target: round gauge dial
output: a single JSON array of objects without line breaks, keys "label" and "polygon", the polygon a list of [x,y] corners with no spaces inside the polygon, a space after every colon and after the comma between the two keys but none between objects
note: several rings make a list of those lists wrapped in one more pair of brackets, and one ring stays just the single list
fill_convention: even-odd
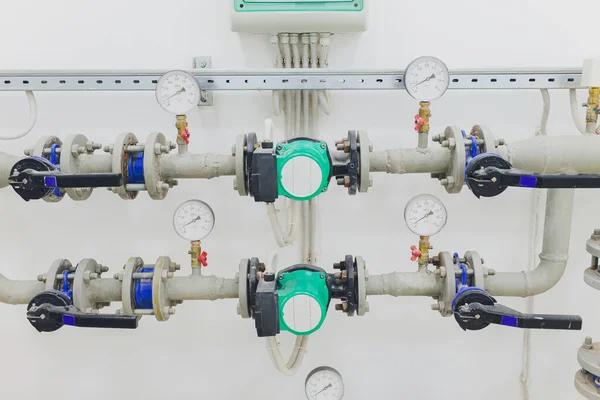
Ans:
[{"label": "round gauge dial", "polygon": [[181,204],[174,213],[173,222],[174,228],[178,235],[187,240],[192,241],[198,241],[207,237],[211,232],[215,223],[215,217],[212,208],[205,202],[198,200],[190,200]]},{"label": "round gauge dial", "polygon": [[405,221],[409,229],[414,233],[420,236],[432,236],[440,232],[444,227],[447,221],[447,211],[440,199],[432,195],[424,194],[415,197],[410,200],[406,206],[404,214]]},{"label": "round gauge dial", "polygon": [[440,98],[447,90],[449,86],[450,76],[449,70],[443,62],[437,58],[426,56],[417,59],[410,63],[405,72],[404,81],[407,92],[416,99],[422,101],[431,101]]},{"label": "round gauge dial", "polygon": [[199,105],[201,97],[201,91],[198,83],[195,77],[188,73],[183,71],[170,71],[161,77],[156,86],[156,98],[161,107],[168,112],[178,115],[182,115],[187,113]]},{"label": "round gauge dial", "polygon": [[319,367],[312,371],[307,377],[305,385],[305,392],[308,400],[341,400],[344,396],[344,384],[343,379],[339,373],[334,369],[330,367]]}]

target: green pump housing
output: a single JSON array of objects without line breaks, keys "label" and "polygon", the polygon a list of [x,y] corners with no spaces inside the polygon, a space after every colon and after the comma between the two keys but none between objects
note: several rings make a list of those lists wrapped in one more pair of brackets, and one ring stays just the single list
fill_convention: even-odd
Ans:
[{"label": "green pump housing", "polygon": [[[297,201],[305,201],[311,199],[328,190],[329,181],[331,178],[332,164],[327,144],[324,142],[309,138],[296,138],[288,141],[279,143],[276,148],[278,190],[279,195],[287,197]],[[321,173],[321,181],[319,187],[312,193],[306,196],[296,196],[289,192],[284,186],[282,182],[282,173],[284,168],[287,163],[298,157],[306,157],[316,162],[320,169]]]},{"label": "green pump housing", "polygon": [[[277,276],[277,287],[280,325],[280,329],[291,333],[298,336],[304,336],[309,335],[318,330],[322,325],[326,318],[330,299],[330,293],[327,284],[327,274],[323,269],[308,265],[296,265],[280,271]],[[321,317],[317,324],[311,330],[302,332],[295,330],[286,324],[284,316],[284,309],[287,302],[300,295],[309,296],[317,302],[321,311]]]}]

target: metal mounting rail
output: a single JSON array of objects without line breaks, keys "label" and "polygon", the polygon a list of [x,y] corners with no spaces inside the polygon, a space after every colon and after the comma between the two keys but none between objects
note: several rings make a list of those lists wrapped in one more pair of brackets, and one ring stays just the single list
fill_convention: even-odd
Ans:
[{"label": "metal mounting rail", "polygon": [[[340,71],[324,69],[262,70],[245,70],[238,71],[195,69],[187,71],[196,77],[202,89],[207,91],[222,90],[296,90],[300,89],[315,90],[404,90],[404,71]],[[166,71],[109,71],[62,70],[58,71],[0,71],[0,91],[123,91],[154,90],[159,79]],[[581,87],[581,69],[565,69],[563,70],[511,70],[451,71],[449,89],[556,89],[577,88]]]}]

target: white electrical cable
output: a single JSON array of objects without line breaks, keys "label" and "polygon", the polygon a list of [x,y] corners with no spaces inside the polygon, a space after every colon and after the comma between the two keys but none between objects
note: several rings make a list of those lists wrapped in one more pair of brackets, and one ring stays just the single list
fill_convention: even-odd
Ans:
[{"label": "white electrical cable", "polygon": [[539,135],[547,135],[547,125],[549,117],[551,105],[551,101],[549,91],[548,89],[541,89],[541,93],[543,101],[543,111],[540,126]]},{"label": "white electrical cable", "polygon": [[279,347],[276,337],[268,337],[266,342],[269,355],[274,362],[278,370],[287,376],[293,376],[295,374],[302,363],[308,342],[309,336],[298,336],[296,339],[293,351],[287,363],[284,360]]},{"label": "white electrical cable", "polygon": [[25,130],[19,134],[14,136],[0,136],[0,140],[16,140],[22,138],[31,132],[35,125],[37,121],[37,103],[34,95],[32,91],[25,91],[27,96],[29,104],[29,124]]},{"label": "white electrical cable", "polygon": [[[274,56],[273,64],[275,68],[281,68],[283,61],[279,41],[279,37],[276,35],[271,35],[270,39],[273,49],[273,58]],[[282,91],[273,91],[273,111],[276,116],[280,115],[283,108],[282,103]]]},{"label": "white electrical cable", "polygon": [[581,119],[578,112],[577,93],[576,89],[569,89],[570,102],[570,106],[573,120],[576,126],[580,133],[586,134],[586,130],[582,118]]}]

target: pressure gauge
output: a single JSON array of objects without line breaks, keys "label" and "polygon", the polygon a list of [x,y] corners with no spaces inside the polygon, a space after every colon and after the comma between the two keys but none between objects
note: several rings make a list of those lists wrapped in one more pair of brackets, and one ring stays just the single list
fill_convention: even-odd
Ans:
[{"label": "pressure gauge", "polygon": [[178,235],[187,240],[192,241],[199,241],[207,237],[211,232],[215,223],[215,217],[212,208],[205,202],[198,200],[190,200],[181,204],[175,211],[173,219],[173,226]]},{"label": "pressure gauge", "polygon": [[342,376],[334,369],[330,367],[320,367],[313,370],[307,377],[305,385],[305,392],[308,400],[341,400],[344,396],[344,384]]},{"label": "pressure gauge", "polygon": [[447,212],[445,207],[441,200],[432,195],[426,194],[422,194],[411,199],[406,206],[404,213],[405,222],[410,230],[417,235],[422,236],[432,236],[440,232],[444,227],[447,221]]},{"label": "pressure gauge", "polygon": [[196,107],[200,104],[201,92],[198,82],[194,76],[184,71],[170,71],[161,77],[158,82],[156,88],[156,98],[161,107],[168,112],[178,115],[184,115]]},{"label": "pressure gauge", "polygon": [[449,70],[443,62],[437,58],[426,56],[417,59],[410,63],[405,72],[404,81],[407,92],[414,98],[421,101],[431,101],[440,98],[447,90],[449,86],[450,76]]}]

